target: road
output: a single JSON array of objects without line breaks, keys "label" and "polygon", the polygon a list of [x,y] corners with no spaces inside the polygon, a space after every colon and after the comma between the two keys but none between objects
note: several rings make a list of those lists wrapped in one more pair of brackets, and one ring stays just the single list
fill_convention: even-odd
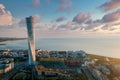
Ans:
[{"label": "road", "polygon": [[85,67],[81,69],[85,72],[85,73],[88,78],[88,80],[95,80],[92,76],[87,67]]}]

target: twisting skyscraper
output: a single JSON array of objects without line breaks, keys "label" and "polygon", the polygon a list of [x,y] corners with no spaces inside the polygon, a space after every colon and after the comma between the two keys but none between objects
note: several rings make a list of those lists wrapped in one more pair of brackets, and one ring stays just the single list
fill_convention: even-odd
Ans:
[{"label": "twisting skyscraper", "polygon": [[34,65],[35,63],[36,58],[35,57],[35,50],[34,37],[34,20],[32,16],[28,17],[26,19],[28,34],[28,44],[29,48],[28,52],[29,56],[29,65]]}]

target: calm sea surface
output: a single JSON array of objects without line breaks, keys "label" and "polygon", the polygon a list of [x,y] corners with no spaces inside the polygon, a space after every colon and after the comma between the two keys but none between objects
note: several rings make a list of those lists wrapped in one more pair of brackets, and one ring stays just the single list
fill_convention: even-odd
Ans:
[{"label": "calm sea surface", "polygon": [[[120,58],[120,38],[118,37],[113,37],[115,38],[111,37],[101,38],[96,37],[98,38],[93,37],[95,38],[91,38],[85,37],[87,38],[38,38],[35,40],[36,48],[36,49],[40,48],[44,50],[63,50],[61,51],[66,50],[64,51],[69,50],[83,50],[87,52],[88,53],[96,54],[106,56],[115,57]],[[0,49],[28,49],[28,44],[27,40],[18,40],[14,41],[8,41],[3,43],[6,43],[6,45],[0,45]]]}]

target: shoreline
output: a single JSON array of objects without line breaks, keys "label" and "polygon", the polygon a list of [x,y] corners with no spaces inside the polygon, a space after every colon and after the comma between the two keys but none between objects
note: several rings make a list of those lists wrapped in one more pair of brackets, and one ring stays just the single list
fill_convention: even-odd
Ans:
[{"label": "shoreline", "polygon": [[0,46],[1,45],[7,45],[4,43],[2,44],[1,42]]},{"label": "shoreline", "polygon": [[[0,42],[10,41],[19,40],[24,40],[28,38],[0,38]],[[1,45],[1,44],[0,43],[0,45]]]}]

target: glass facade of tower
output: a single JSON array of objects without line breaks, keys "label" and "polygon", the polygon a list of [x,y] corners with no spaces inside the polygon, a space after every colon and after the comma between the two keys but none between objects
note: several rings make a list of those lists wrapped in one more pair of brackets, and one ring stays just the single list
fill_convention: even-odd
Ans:
[{"label": "glass facade of tower", "polygon": [[35,50],[34,37],[34,20],[32,16],[28,17],[26,19],[28,34],[28,44],[29,48],[28,52],[29,56],[29,65],[34,65],[35,63],[35,59],[36,61],[35,56]]}]

